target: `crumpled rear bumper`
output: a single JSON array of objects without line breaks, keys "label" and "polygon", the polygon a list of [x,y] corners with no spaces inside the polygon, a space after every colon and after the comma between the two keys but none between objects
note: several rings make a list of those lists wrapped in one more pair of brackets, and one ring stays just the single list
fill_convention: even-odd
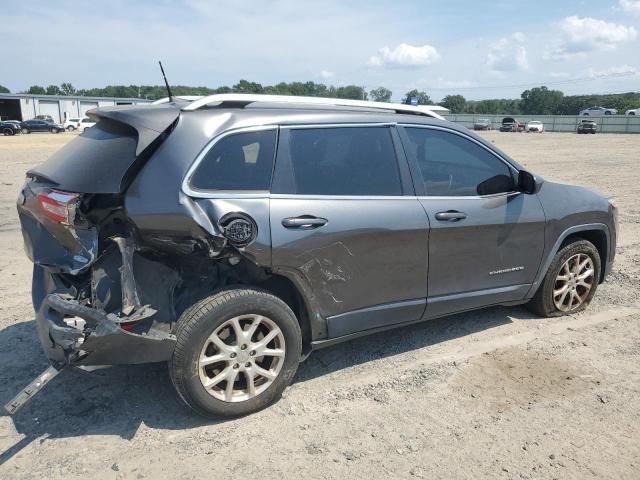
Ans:
[{"label": "crumpled rear bumper", "polygon": [[[175,336],[159,330],[150,330],[143,335],[124,331],[111,316],[95,309],[83,305],[64,293],[64,288],[45,268],[34,265],[32,292],[38,335],[45,353],[52,362],[60,364],[65,363],[76,365],[106,365],[147,363],[165,361],[171,358],[175,345]],[[80,329],[66,324],[63,319],[71,317],[81,318],[87,323]]]}]

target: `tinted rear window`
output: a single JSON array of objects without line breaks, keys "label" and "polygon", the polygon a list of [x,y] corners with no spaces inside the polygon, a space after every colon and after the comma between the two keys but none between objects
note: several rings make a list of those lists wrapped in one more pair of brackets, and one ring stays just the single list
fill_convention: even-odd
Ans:
[{"label": "tinted rear window", "polygon": [[122,180],[136,159],[137,134],[134,129],[124,124],[106,119],[102,119],[93,128],[89,129],[63,147],[42,164],[32,169],[28,174],[39,176],[56,183],[63,190],[81,193],[117,193],[121,191]]},{"label": "tinted rear window", "polygon": [[262,131],[237,133],[221,139],[206,153],[191,179],[190,184],[192,188],[202,190],[223,190],[262,191],[269,190],[271,181],[276,141],[276,130],[264,130]]},{"label": "tinted rear window", "polygon": [[289,151],[293,180],[289,186],[283,186],[283,193],[291,194],[320,195],[394,196],[403,194],[398,166],[390,130],[386,127],[333,127],[321,128],[291,129]]}]

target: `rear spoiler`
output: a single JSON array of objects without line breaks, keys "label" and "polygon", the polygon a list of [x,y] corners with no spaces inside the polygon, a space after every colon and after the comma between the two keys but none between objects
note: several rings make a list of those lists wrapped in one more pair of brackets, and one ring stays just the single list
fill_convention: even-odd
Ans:
[{"label": "rear spoiler", "polygon": [[136,155],[139,155],[177,120],[180,114],[180,106],[173,104],[163,104],[161,105],[143,105],[111,107],[102,107],[98,109],[93,109],[86,112],[89,117],[96,121],[104,118],[125,124],[135,129],[138,135],[138,139],[136,151]]}]

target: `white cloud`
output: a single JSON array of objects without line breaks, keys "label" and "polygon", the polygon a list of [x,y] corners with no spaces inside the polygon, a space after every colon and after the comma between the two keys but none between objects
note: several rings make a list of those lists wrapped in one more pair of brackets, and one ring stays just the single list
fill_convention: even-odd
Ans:
[{"label": "white cloud", "polygon": [[529,68],[526,49],[524,45],[525,39],[525,35],[519,31],[507,37],[501,38],[489,45],[489,51],[487,55],[486,65],[492,70],[498,72],[505,72],[521,70],[525,70]]},{"label": "white cloud", "polygon": [[478,86],[477,82],[469,80],[449,80],[444,78],[441,76],[432,81],[426,81],[427,88],[430,87],[440,89],[470,88]]},{"label": "white cloud", "polygon": [[628,13],[639,14],[640,14],[640,0],[619,0],[619,5],[622,10]]},{"label": "white cloud", "polygon": [[637,33],[635,28],[587,17],[569,16],[558,25],[562,34],[562,39],[559,45],[546,55],[547,58],[564,59],[574,56],[583,56],[589,52],[605,50],[615,50],[618,44],[636,39]]},{"label": "white cloud", "polygon": [[325,79],[329,79],[334,77],[335,75],[335,73],[331,71],[327,70],[321,70],[319,74],[321,78]]},{"label": "white cloud", "polygon": [[640,69],[627,65],[621,66],[616,66],[603,69],[598,69],[590,68],[587,72],[587,76],[592,77],[599,77],[620,75],[624,76],[628,75],[631,76],[636,75],[640,75]]},{"label": "white cloud", "polygon": [[570,73],[566,72],[549,72],[547,75],[552,78],[566,78],[571,76]]},{"label": "white cloud", "polygon": [[368,64],[376,67],[387,66],[416,67],[420,67],[429,65],[439,60],[440,56],[436,48],[430,45],[416,46],[402,43],[392,49],[385,47],[380,49],[378,55],[370,56]]}]

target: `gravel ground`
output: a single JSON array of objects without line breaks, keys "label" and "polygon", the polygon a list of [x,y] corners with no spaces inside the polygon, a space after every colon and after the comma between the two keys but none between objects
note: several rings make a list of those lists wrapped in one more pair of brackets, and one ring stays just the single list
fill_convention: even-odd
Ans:
[{"label": "gravel ground", "polygon": [[[207,422],[188,413],[176,399],[164,365],[107,368],[90,373],[74,370],[64,371],[16,417],[0,416],[0,479],[55,478],[132,479],[153,478],[201,479],[205,475],[215,478],[534,478],[539,479],[640,478],[640,213],[639,135],[507,134],[489,132],[484,135],[532,170],[548,178],[590,186],[618,198],[621,228],[616,266],[608,282],[601,285],[591,306],[584,313],[557,319],[538,319],[521,308],[492,308],[379,334],[317,352],[301,366],[297,378],[279,403],[260,413],[233,421]],[[24,254],[14,203],[26,170],[65,144],[73,135],[32,134],[28,136],[0,137],[0,365],[0,402],[4,403],[48,365],[36,339],[30,299],[30,263]]]}]

